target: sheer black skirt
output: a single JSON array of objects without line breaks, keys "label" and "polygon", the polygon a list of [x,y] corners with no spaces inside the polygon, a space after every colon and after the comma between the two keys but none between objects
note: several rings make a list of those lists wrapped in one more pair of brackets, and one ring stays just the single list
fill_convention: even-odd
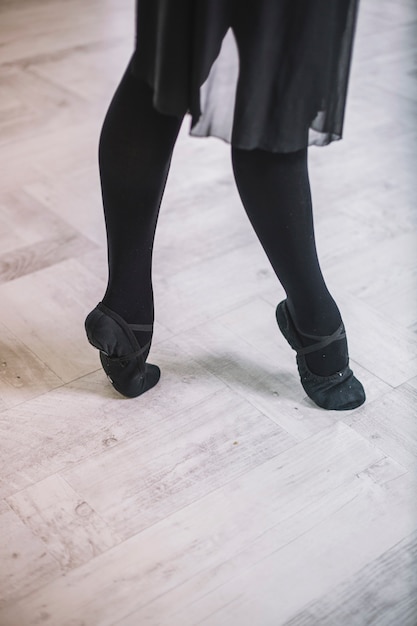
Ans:
[{"label": "sheer black skirt", "polygon": [[242,149],[258,148],[279,152],[295,151],[312,144],[323,145],[341,138],[354,33],[359,0],[137,0],[136,44],[132,67],[134,73],[149,83],[154,93],[154,106],[162,113],[181,116],[188,112],[192,115],[191,133],[200,136],[217,136]]}]

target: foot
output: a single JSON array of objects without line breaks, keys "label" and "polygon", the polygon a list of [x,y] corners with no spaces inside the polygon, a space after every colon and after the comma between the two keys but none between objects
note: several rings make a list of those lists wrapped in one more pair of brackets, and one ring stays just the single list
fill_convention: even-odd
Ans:
[{"label": "foot", "polygon": [[[286,301],[287,312],[296,329],[301,346],[306,348],[316,344],[321,341],[322,337],[330,336],[342,325],[342,321],[339,310],[333,299],[330,296],[326,301],[322,303],[321,310],[316,319],[312,319],[311,313],[304,311],[302,315],[296,312],[288,299]],[[329,376],[344,369],[348,364],[348,349],[346,337],[339,336],[338,340],[331,342],[317,350],[312,351],[305,354],[306,363],[310,371],[319,376]]]},{"label": "foot", "polygon": [[137,397],[156,385],[160,377],[160,371],[157,366],[145,363],[144,355],[149,352],[150,342],[141,348],[133,331],[151,332],[152,328],[148,326],[127,324],[119,315],[100,302],[95,309],[86,317],[85,325],[88,341],[100,351],[100,360],[103,368],[110,382],[118,392],[127,397]]},{"label": "foot", "polygon": [[[349,366],[349,359],[347,349],[346,337],[343,322],[332,335],[321,337],[308,335],[310,345],[305,345],[306,341],[302,339],[291,317],[285,300],[277,306],[276,317],[279,328],[290,345],[297,353],[297,363],[302,385],[308,396],[320,407],[330,410],[347,410],[356,408],[364,403],[366,397],[362,384],[354,376]],[[343,367],[334,370],[326,375],[318,375],[308,367],[307,357],[317,352],[323,354],[327,349],[336,344],[340,344],[339,349],[343,357]]]}]

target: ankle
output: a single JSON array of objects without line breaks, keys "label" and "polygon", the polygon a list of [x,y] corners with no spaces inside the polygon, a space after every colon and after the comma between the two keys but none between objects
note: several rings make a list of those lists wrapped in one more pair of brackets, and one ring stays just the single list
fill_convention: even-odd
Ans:
[{"label": "ankle", "polygon": [[315,341],[308,336],[312,335],[319,337],[330,335],[338,329],[342,322],[341,314],[334,300],[330,296],[326,300],[322,299],[317,301],[314,305],[301,305],[295,306],[288,298],[287,303],[288,310],[295,327],[302,341],[307,346]]},{"label": "ankle", "polygon": [[[339,328],[342,323],[340,312],[334,300],[330,298],[329,302],[319,310],[313,309],[300,308],[296,311],[289,303],[288,308],[292,320],[297,331],[300,343],[304,348],[315,344],[320,337],[330,336]],[[344,369],[348,363],[348,349],[346,337],[334,342],[322,349],[304,356],[306,363],[309,370],[314,374],[325,377],[330,376]],[[301,315],[297,314],[301,310]]]},{"label": "ankle", "polygon": [[102,300],[103,305],[121,317],[126,324],[130,326],[133,333],[141,349],[149,343],[148,349],[144,352],[143,357],[146,362],[148,356],[153,335],[153,330],[147,329],[135,328],[135,324],[139,326],[143,325],[151,327],[153,326],[153,311],[150,313],[143,310],[144,309],[135,310],[128,308],[120,304],[120,300],[113,298],[107,293]]}]

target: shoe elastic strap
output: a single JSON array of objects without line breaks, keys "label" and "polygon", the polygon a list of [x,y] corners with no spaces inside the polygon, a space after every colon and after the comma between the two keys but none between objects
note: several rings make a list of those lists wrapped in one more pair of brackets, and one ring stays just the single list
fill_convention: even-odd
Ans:
[{"label": "shoe elastic strap", "polygon": [[142,331],[147,332],[145,331],[151,332],[153,329],[153,325],[151,324],[128,324],[129,328],[133,331]]},{"label": "shoe elastic strap", "polygon": [[111,357],[107,355],[108,359],[112,362],[119,362],[128,360],[141,356],[150,346],[150,342],[148,342],[145,346],[138,351],[119,357]]},{"label": "shoe elastic strap", "polygon": [[[322,340],[314,344],[297,350],[297,354],[302,355],[308,354],[322,349],[326,347],[332,343],[336,341],[344,339],[346,335],[343,324],[331,335],[321,338]],[[312,338],[319,338],[313,335],[302,335]]]}]

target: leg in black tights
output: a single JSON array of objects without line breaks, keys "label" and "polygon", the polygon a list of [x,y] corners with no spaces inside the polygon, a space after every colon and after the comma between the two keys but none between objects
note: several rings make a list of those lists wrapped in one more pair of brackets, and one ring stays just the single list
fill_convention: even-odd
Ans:
[{"label": "leg in black tights", "polygon": [[[151,276],[152,249],[159,208],[165,185],[173,149],[181,123],[181,119],[157,113],[152,104],[152,91],[146,84],[133,76],[128,67],[109,108],[102,130],[99,153],[101,182],[108,240],[109,280],[103,303],[122,317],[127,323],[148,324],[153,322],[153,300]],[[258,150],[247,151],[233,148],[233,163],[237,185],[250,220],[279,279],[287,292],[289,310],[300,332],[318,335],[331,334],[340,324],[339,312],[325,285],[318,262],[315,246],[306,150],[288,154],[276,154]],[[324,353],[308,355],[308,364],[313,372],[324,375],[333,373],[345,366],[346,356],[343,340],[328,347]],[[144,345],[151,339],[147,333],[139,332],[137,336],[140,345]]]},{"label": "leg in black tights", "polygon": [[[109,279],[103,303],[122,317],[129,324],[151,324],[153,320],[153,296],[151,278],[151,268],[153,244],[159,209],[168,173],[173,149],[181,125],[182,119],[161,114],[154,109],[152,103],[152,92],[146,83],[133,76],[129,66],[113,98],[105,119],[100,139],[99,154],[100,174],[108,243]],[[150,333],[136,332],[139,345],[145,345],[150,339]]]},{"label": "leg in black tights", "polygon": [[[128,68],[111,103],[102,130],[99,154],[102,191],[108,239],[109,281],[103,303],[122,317],[127,323],[148,324],[153,322],[153,301],[151,277],[152,249],[159,208],[165,185],[173,149],[182,119],[160,114],[152,107],[152,89],[132,75]],[[318,262],[315,244],[307,163],[307,150],[286,154],[276,154],[258,150],[247,151],[233,148],[233,163],[237,185],[248,216],[288,297],[288,308],[300,332],[317,335],[329,335],[340,325],[340,314],[326,287]],[[323,375],[331,374],[346,366],[346,350],[344,341],[337,341],[319,354],[307,355],[308,365],[313,372]],[[144,345],[151,339],[147,333],[137,332],[139,344]]]},{"label": "leg in black tights", "polygon": [[[339,327],[341,320],[339,311],[325,284],[317,256],[314,233],[311,198],[307,164],[307,149],[288,154],[274,153],[258,150],[244,150],[232,148],[232,157],[236,183],[246,212],[279,280],[287,293],[287,305],[292,318],[300,333],[315,335],[330,335]],[[346,366],[347,358],[346,340],[335,342],[319,352],[307,355],[306,359],[310,370],[319,375],[326,376],[333,374]],[[315,343],[305,338],[305,345]]]}]

